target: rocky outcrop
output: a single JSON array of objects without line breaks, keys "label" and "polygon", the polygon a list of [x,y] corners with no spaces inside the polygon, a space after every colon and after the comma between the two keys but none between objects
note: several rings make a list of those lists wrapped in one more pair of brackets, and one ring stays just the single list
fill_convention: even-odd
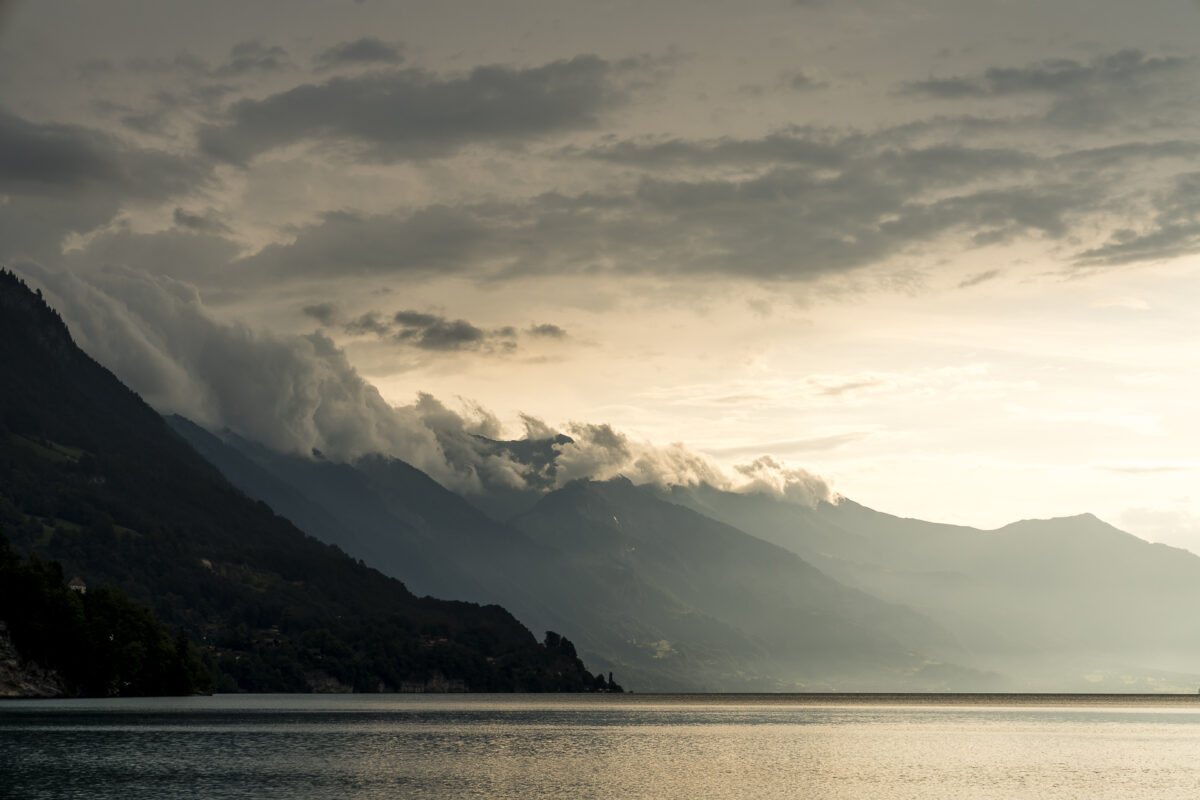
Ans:
[{"label": "rocky outcrop", "polygon": [[65,688],[61,679],[56,672],[44,668],[21,657],[11,639],[6,624],[0,621],[0,698],[11,698],[60,697],[66,694]]}]

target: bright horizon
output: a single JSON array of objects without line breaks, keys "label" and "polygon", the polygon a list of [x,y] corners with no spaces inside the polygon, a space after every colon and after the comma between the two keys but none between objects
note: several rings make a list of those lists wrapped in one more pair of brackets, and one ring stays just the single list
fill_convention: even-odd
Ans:
[{"label": "bright horizon", "polygon": [[[1200,433],[1191,402],[1200,390],[1200,130],[1197,126],[1199,5],[1181,1],[1146,10],[1115,3],[1027,3],[981,8],[955,3],[595,3],[291,3],[90,3],[58,1],[0,5],[0,146],[0,261],[46,289],[83,346],[158,408],[253,432],[272,424],[235,409],[246,375],[282,381],[325,373],[276,371],[278,344],[319,331],[388,402],[406,408],[424,391],[470,420],[478,403],[489,431],[521,436],[524,413],[566,432],[571,424],[608,424],[634,441],[702,453],[730,473],[763,455],[825,479],[834,491],[885,513],[992,528],[1020,519],[1091,513],[1135,535],[1200,552]],[[292,396],[329,400],[320,387],[295,385]],[[220,341],[230,349],[206,359],[195,343]],[[281,436],[330,436],[278,423]]]}]

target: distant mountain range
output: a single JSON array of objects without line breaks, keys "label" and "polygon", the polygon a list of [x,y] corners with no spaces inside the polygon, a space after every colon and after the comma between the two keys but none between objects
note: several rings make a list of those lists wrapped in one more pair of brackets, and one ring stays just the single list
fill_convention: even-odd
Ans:
[{"label": "distant mountain range", "polygon": [[1068,518],[1020,521],[992,531],[899,518],[872,510],[849,500],[809,508],[764,495],[744,495],[699,486],[673,488],[663,494],[671,500],[741,528],[804,557],[840,581],[920,611],[948,629],[971,655],[970,663],[1010,675],[1020,688],[1134,690],[1200,686],[1200,630],[1191,613],[1200,601],[1200,557],[1181,549],[1145,542],[1088,514]]},{"label": "distant mountain range", "polygon": [[[520,498],[509,488],[501,506],[529,509],[506,522],[497,521],[403,462],[376,456],[341,465],[320,458],[276,453],[228,432],[212,434],[177,416],[168,422],[245,492],[268,503],[311,535],[328,541],[425,593],[502,604],[534,628],[553,627],[575,640],[589,663],[617,671],[640,690],[775,691],[993,686],[995,677],[953,664],[963,653],[950,632],[919,613],[837,583],[793,553],[659,497],[624,480],[575,482],[556,490]],[[526,449],[530,453],[550,451],[553,440]]]},{"label": "distant mountain range", "polygon": [[[195,644],[221,691],[379,691],[449,689],[484,691],[585,691],[610,686],[585,670],[570,642],[555,634],[542,644],[502,607],[416,597],[398,581],[297,530],[292,524],[234,487],[128,388],[76,347],[60,317],[10,272],[0,270],[0,527],[16,551],[56,560],[90,587],[115,586]],[[26,620],[6,620],[19,649]],[[27,613],[18,596],[5,604],[10,613]]]},{"label": "distant mountain range", "polygon": [[[992,532],[897,518],[845,500],[808,506],[770,494],[729,491],[707,485],[637,486],[627,480],[558,482],[555,464],[566,436],[509,441],[475,438],[473,445],[527,466],[534,481],[459,496],[400,459],[376,454],[342,464],[313,453],[279,453],[227,430],[209,431],[179,416],[160,417],[76,347],[58,317],[10,273],[0,275],[0,525],[17,550],[54,558],[89,581],[117,585],[195,643],[221,689],[266,690],[443,688],[580,690],[608,688],[608,681],[586,673],[580,660],[640,691],[1133,691],[1192,690],[1200,684],[1200,628],[1189,619],[1200,598],[1200,558],[1182,550],[1149,544],[1091,517],[1023,521]],[[559,633],[539,645],[526,627]]]},{"label": "distant mountain range", "polygon": [[264,500],[305,530],[430,593],[500,603],[533,627],[559,628],[576,640],[589,663],[617,671],[642,690],[940,690],[1153,691],[1200,686],[1200,630],[1188,623],[1189,610],[1200,597],[1200,558],[1185,551],[1145,542],[1089,516],[1017,523],[991,532],[893,517],[845,500],[810,507],[764,493],[740,493],[701,486],[634,486],[626,480],[578,481],[553,489],[553,458],[564,439],[488,443],[550,479],[522,490],[506,487],[460,498],[404,463],[379,456],[337,465],[316,457],[275,453],[226,431],[213,434],[175,417],[170,423],[244,491]]}]

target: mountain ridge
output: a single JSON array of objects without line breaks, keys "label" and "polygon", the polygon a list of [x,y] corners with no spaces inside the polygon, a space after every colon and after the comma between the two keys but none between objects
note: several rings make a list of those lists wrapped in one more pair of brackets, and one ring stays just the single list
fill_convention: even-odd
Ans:
[{"label": "mountain ridge", "polygon": [[114,584],[199,645],[217,679],[217,690],[304,691],[326,685],[364,691],[452,685],[490,691],[590,689],[598,685],[569,648],[541,644],[503,608],[416,597],[398,582],[305,535],[261,502],[250,500],[172,430],[156,412],[74,344],[60,316],[14,274],[4,269],[0,275],[0,469],[7,478],[0,486],[0,522],[18,550],[52,557],[93,584]]}]

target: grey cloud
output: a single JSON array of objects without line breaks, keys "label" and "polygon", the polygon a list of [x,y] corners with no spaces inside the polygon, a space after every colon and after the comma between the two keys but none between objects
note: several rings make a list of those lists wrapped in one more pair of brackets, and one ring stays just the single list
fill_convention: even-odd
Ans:
[{"label": "grey cloud", "polygon": [[278,45],[266,45],[256,39],[235,44],[231,49],[229,60],[224,64],[213,70],[212,74],[218,77],[238,77],[254,71],[277,71],[289,66],[288,52]]},{"label": "grey cloud", "polygon": [[372,37],[365,37],[352,41],[344,42],[324,50],[313,59],[321,68],[332,68],[338,66],[368,64],[398,64],[404,60],[401,46]]},{"label": "grey cloud", "polygon": [[531,326],[528,330],[529,335],[542,338],[559,339],[559,340],[567,338],[567,333],[564,329],[557,325],[546,323]]},{"label": "grey cloud", "polygon": [[[162,413],[179,413],[212,429],[227,429],[277,450],[307,455],[316,449],[335,462],[379,453],[404,459],[452,490],[472,493],[493,485],[544,490],[545,477],[490,444],[502,434],[496,416],[474,404],[456,412],[424,392],[411,405],[391,406],[357,373],[342,350],[324,335],[282,336],[217,321],[207,312],[194,286],[140,270],[114,269],[82,275],[28,267],[23,277],[44,289],[82,347]],[[607,479],[621,474],[640,484],[691,485],[702,483],[742,491],[771,491],[794,501],[811,503],[830,494],[820,479],[767,458],[739,468],[742,486],[704,457],[676,443],[662,448],[633,440],[606,424],[572,423],[566,427],[572,436],[559,436],[541,421],[524,415],[527,438],[553,439],[556,485],[578,478]]]},{"label": "grey cloud", "polygon": [[464,320],[449,320],[439,319],[430,324],[421,326],[405,327],[396,333],[396,338],[401,341],[410,341],[420,348],[430,350],[452,350],[473,349],[478,347],[488,339],[488,333]]},{"label": "grey cloud", "polygon": [[1124,50],[1113,54],[1098,57],[1086,64],[1071,59],[1052,59],[1022,68],[1000,67],[990,68],[980,75],[913,82],[904,86],[908,91],[946,98],[977,97],[994,97],[1027,93],[1070,94],[1093,88],[1118,86],[1139,87],[1145,79],[1168,73],[1176,73],[1192,63],[1189,59],[1174,57],[1148,57],[1138,50]]},{"label": "grey cloud", "polygon": [[334,273],[347,276],[394,273],[450,273],[463,270],[494,253],[498,224],[475,210],[433,205],[402,217],[384,214],[368,215],[350,211],[328,212],[316,223],[300,228],[292,244],[270,246],[245,260],[246,269],[275,277]]},{"label": "grey cloud", "polygon": [[197,188],[210,180],[211,170],[200,161],[155,150],[134,147],[110,135],[78,125],[30,122],[0,109],[0,195],[4,203],[0,219],[0,258],[10,259],[14,257],[45,258],[58,256],[64,235],[74,232],[88,232],[112,220],[128,202],[159,202]]},{"label": "grey cloud", "polygon": [[[1148,165],[1193,165],[1200,148],[1184,140],[1136,141],[1044,155],[1014,147],[974,146],[966,136],[961,143],[917,143],[942,130],[907,126],[868,135],[796,128],[755,139],[619,141],[591,151],[560,151],[565,158],[586,157],[637,168],[640,177],[622,187],[570,195],[553,192],[528,199],[431,206],[414,212],[370,215],[352,211],[331,212],[296,231],[293,243],[273,245],[237,264],[238,273],[258,282],[299,276],[404,275],[414,278],[459,274],[487,280],[542,273],[654,272],[661,274],[726,274],[770,280],[797,280],[862,268],[954,238],[970,247],[987,247],[1029,236],[1059,243],[1087,234],[1101,216],[1118,210],[1128,180],[1142,180]],[[1188,189],[1182,188],[1156,202],[1156,217],[1138,231],[1081,254],[1080,263],[1116,262],[1186,251],[1196,246]]]},{"label": "grey cloud", "polygon": [[1158,260],[1200,252],[1200,172],[1191,172],[1174,178],[1173,187],[1153,198],[1154,217],[1141,231],[1129,228],[1118,229],[1104,245],[1081,252],[1075,261],[1081,267],[1112,266],[1148,260]]},{"label": "grey cloud", "polygon": [[230,234],[232,229],[219,218],[216,212],[211,209],[202,214],[189,213],[180,207],[176,207],[173,213],[173,221],[178,226],[198,233],[207,233]]},{"label": "grey cloud", "polygon": [[60,256],[56,261],[66,266],[85,271],[111,266],[129,267],[184,276],[194,279],[211,281],[220,278],[223,269],[237,255],[238,245],[224,236],[177,227],[152,233],[138,233],[122,224],[110,227],[91,237],[85,249],[71,251]]},{"label": "grey cloud", "polygon": [[346,461],[377,452],[407,460],[453,490],[478,491],[484,484],[519,485],[524,468],[500,454],[485,452],[473,435],[496,435],[495,416],[477,411],[460,415],[426,394],[408,406],[390,407],[358,373],[332,341],[322,335],[278,336],[216,321],[206,310],[193,286],[138,270],[115,269],[84,276],[29,267],[25,277],[46,289],[51,302],[60,310],[80,345],[160,411],[179,413],[213,429],[225,428],[275,449],[307,455],[315,448],[334,460]]},{"label": "grey cloud", "polygon": [[310,317],[327,326],[332,324],[336,318],[337,314],[336,304],[330,302],[325,302],[305,306],[300,310],[304,315]]},{"label": "grey cloud", "polygon": [[170,58],[156,57],[136,57],[129,59],[125,62],[125,67],[131,71],[145,73],[189,73],[197,75],[205,75],[211,71],[207,62],[189,53],[180,53]]},{"label": "grey cloud", "polygon": [[428,327],[438,323],[444,321],[444,318],[431,314],[408,310],[397,312],[393,315],[393,321],[397,324],[406,327],[417,328]]},{"label": "grey cloud", "polygon": [[[1075,128],[1102,125],[1155,112],[1175,114],[1179,91],[1185,91],[1195,80],[1195,62],[1191,59],[1172,57],[1152,57],[1136,50],[1123,51],[1097,57],[1086,63],[1068,59],[1047,60],[1025,67],[992,67],[977,75],[935,78],[904,84],[902,91],[945,100],[995,99],[1027,95],[1041,95],[1052,99],[1051,106],[1044,112],[1043,121],[1060,127]],[[1163,83],[1173,85],[1174,91],[1163,92]]]},{"label": "grey cloud", "polygon": [[374,335],[380,338],[390,337],[394,341],[430,351],[457,351],[487,349],[512,349],[516,345],[511,341],[516,331],[510,326],[488,331],[478,327],[463,319],[448,319],[440,315],[403,309],[386,319],[379,311],[368,312],[343,326],[345,333],[356,336]]},{"label": "grey cloud", "polygon": [[808,91],[823,88],[828,84],[815,80],[801,71],[797,71],[787,77],[786,82],[787,87],[795,91]]},{"label": "grey cloud", "polygon": [[[554,272],[637,272],[733,274],[769,279],[796,279],[862,267],[955,232],[981,245],[1030,233],[1060,239],[1071,229],[1070,218],[1096,204],[1104,194],[1085,180],[1052,182],[1060,173],[1035,156],[1014,150],[944,146],[901,148],[867,145],[854,136],[845,141],[786,142],[778,136],[769,142],[678,143],[671,155],[680,164],[718,154],[736,164],[743,158],[764,159],[758,172],[747,178],[690,179],[647,175],[625,192],[544,195],[530,200],[431,208],[402,217],[337,212],[300,231],[293,244],[272,246],[246,261],[247,275],[385,273],[419,275],[469,273],[478,278]],[[766,161],[761,149],[790,153],[798,163]],[[635,159],[637,146],[619,148]]]},{"label": "grey cloud", "polygon": [[343,329],[346,333],[354,336],[370,334],[382,336],[390,332],[391,326],[383,320],[381,315],[377,312],[368,312],[344,325]]},{"label": "grey cloud", "polygon": [[159,197],[191,187],[203,174],[196,163],[160,152],[133,148],[107,134],[76,125],[49,123],[33,123],[0,109],[0,190],[18,192],[73,191],[94,186],[102,186],[118,192],[144,197]]},{"label": "grey cloud", "polygon": [[589,127],[595,123],[600,112],[624,100],[615,78],[621,68],[595,56],[581,56],[526,69],[497,66],[477,67],[464,76],[446,78],[414,68],[335,78],[320,84],[308,84],[259,100],[245,98],[232,106],[227,123],[203,126],[198,134],[203,152],[220,159],[242,164],[263,151],[305,140],[349,142],[359,146],[364,155],[385,161],[446,156],[468,144],[486,141],[517,141],[546,134]]},{"label": "grey cloud", "polygon": [[[628,140],[584,151],[580,154],[590,158],[651,169],[676,167],[681,165],[696,166],[736,163],[782,163],[807,165],[816,168],[835,168],[843,165],[858,152],[865,141],[863,137],[853,135],[840,137],[807,128],[794,128],[751,140],[724,138],[713,141],[675,139],[648,142]],[[568,150],[564,154],[575,155],[578,151]]]}]

